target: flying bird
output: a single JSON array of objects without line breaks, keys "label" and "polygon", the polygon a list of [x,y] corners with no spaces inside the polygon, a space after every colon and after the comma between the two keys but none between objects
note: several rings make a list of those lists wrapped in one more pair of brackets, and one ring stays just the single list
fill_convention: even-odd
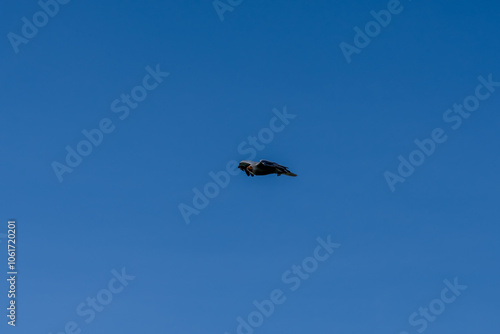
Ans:
[{"label": "flying bird", "polygon": [[278,164],[267,160],[261,160],[258,162],[248,160],[244,160],[239,163],[238,168],[244,171],[248,176],[263,175],[276,174],[279,176],[282,174],[290,176],[296,177],[297,175],[289,171],[287,167]]}]

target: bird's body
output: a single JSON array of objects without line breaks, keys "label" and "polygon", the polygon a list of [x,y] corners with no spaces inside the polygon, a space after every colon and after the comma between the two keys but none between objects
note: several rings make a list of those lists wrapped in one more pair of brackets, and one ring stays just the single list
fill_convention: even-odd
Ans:
[{"label": "bird's body", "polygon": [[267,160],[261,160],[258,162],[248,160],[244,160],[239,163],[238,168],[244,171],[248,176],[263,175],[276,174],[279,176],[282,174],[295,177],[297,175],[289,171],[287,167],[278,164]]}]

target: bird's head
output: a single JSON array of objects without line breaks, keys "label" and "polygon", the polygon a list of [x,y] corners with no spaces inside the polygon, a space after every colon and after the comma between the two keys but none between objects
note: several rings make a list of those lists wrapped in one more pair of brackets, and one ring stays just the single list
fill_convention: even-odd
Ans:
[{"label": "bird's head", "polygon": [[244,171],[248,167],[254,162],[251,161],[244,160],[240,162],[238,167],[239,169]]}]

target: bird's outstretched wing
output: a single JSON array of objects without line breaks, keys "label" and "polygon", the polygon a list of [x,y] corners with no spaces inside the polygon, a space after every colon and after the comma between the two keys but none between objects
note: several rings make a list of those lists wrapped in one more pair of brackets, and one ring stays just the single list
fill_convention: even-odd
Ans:
[{"label": "bird's outstretched wing", "polygon": [[264,168],[273,170],[273,171],[279,175],[283,174],[291,176],[297,176],[297,175],[289,171],[287,167],[281,165],[267,160],[260,160],[259,165],[263,167]]},{"label": "bird's outstretched wing", "polygon": [[268,167],[277,168],[286,169],[289,168],[278,164],[277,163],[266,160],[260,160],[260,162],[259,163],[264,166]]}]

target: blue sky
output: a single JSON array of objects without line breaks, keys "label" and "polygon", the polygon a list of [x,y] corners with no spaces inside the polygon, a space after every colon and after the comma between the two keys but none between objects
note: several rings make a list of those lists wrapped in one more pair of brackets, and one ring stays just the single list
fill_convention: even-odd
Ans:
[{"label": "blue sky", "polygon": [[[42,9],[37,1],[7,2],[1,10],[2,46],[2,176],[1,209],[6,234],[8,219],[17,220],[17,330],[8,325],[4,307],[1,329],[21,333],[134,333],[141,332],[198,333],[461,333],[498,331],[500,237],[498,200],[500,80],[500,7],[488,1],[324,1],[309,2],[220,0],[216,9],[211,1],[72,1],[47,8],[53,15],[36,14]],[[248,158],[240,146],[269,130],[273,117],[286,111],[291,116],[255,156],[287,165],[299,177],[271,176],[249,178],[239,171],[201,208],[195,209],[192,197],[213,181],[209,173],[227,173],[227,163]],[[347,59],[340,46],[342,42],[356,47],[356,26],[364,33],[377,12],[397,8],[386,26],[370,32],[370,42]],[[99,145],[80,144],[81,152],[92,151],[73,167],[66,165],[67,146],[76,151],[87,130]],[[256,313],[263,300],[273,302],[269,317]],[[197,210],[186,222],[178,207],[183,204]],[[29,30],[34,14],[40,25],[35,36],[25,37]],[[3,307],[8,305],[6,280],[0,285]],[[429,145],[436,128],[447,140]],[[419,153],[415,140],[427,143],[430,154]],[[54,169],[54,161],[67,167],[60,179]],[[454,104],[465,104],[471,111],[454,111]],[[309,267],[307,276],[293,266]],[[388,172],[395,176],[400,180],[387,182]],[[0,234],[1,248],[6,246],[5,234]],[[397,168],[412,170],[403,177]]]}]

